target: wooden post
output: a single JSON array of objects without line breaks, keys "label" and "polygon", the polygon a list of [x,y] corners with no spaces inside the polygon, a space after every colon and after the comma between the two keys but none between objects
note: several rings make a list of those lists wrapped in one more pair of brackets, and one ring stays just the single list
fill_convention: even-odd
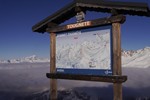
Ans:
[{"label": "wooden post", "polygon": [[[117,75],[121,76],[122,75],[121,62],[121,24],[119,23],[112,23],[112,29],[113,43],[113,75]],[[114,89],[114,99],[112,100],[122,100],[122,83],[114,83],[113,87]]]},{"label": "wooden post", "polygon": [[[56,69],[56,34],[54,33],[50,33],[50,73],[55,73]],[[50,79],[50,100],[57,100],[57,80],[55,79]]]}]

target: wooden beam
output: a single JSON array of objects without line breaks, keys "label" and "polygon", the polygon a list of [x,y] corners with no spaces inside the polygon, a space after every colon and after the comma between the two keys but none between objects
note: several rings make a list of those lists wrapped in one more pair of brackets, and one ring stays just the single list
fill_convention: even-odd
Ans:
[{"label": "wooden beam", "polygon": [[112,24],[112,28],[113,42],[113,74],[116,75],[121,75],[122,74],[121,63],[121,27],[120,23],[114,23]]},{"label": "wooden beam", "polygon": [[45,75],[49,78],[54,79],[62,79],[75,80],[90,81],[104,82],[113,83],[122,83],[126,81],[127,80],[127,76],[106,76],[92,75],[80,75],[76,74],[78,75],[74,74],[70,74],[58,73],[48,73]]},{"label": "wooden beam", "polygon": [[[51,33],[50,36],[50,73],[55,73],[56,69],[56,34],[55,33]],[[57,80],[55,79],[50,79],[50,100],[57,100]]]},{"label": "wooden beam", "polygon": [[[72,30],[79,29],[83,28],[81,29],[85,28],[92,27],[100,26],[103,26],[118,22],[119,23],[124,23],[125,19],[126,21],[125,16],[121,15],[116,15],[118,16],[113,16],[104,18],[96,19],[91,21],[86,21],[84,22],[71,24],[67,25],[57,26],[52,28],[50,27],[45,30],[50,33],[57,32],[67,31]],[[78,27],[71,28],[68,28],[69,25],[74,25]],[[80,25],[82,24],[89,23],[90,22],[90,25]],[[79,26],[77,26],[78,24]]]},{"label": "wooden beam", "polygon": [[[113,23],[112,26],[112,33],[113,37],[112,35],[113,39],[113,75],[117,75],[121,76],[122,75],[121,62],[121,27],[120,23]],[[122,100],[122,83],[114,83],[113,88],[114,86],[114,100]]]}]

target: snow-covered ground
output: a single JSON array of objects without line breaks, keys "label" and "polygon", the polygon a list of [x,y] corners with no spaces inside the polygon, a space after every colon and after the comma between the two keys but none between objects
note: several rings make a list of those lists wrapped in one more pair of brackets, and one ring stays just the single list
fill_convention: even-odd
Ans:
[{"label": "snow-covered ground", "polygon": [[142,68],[146,68],[150,67],[150,47],[145,47],[145,48],[133,51],[134,50],[127,51],[123,51],[122,54],[122,66],[124,67],[128,67],[131,66],[129,67]]}]

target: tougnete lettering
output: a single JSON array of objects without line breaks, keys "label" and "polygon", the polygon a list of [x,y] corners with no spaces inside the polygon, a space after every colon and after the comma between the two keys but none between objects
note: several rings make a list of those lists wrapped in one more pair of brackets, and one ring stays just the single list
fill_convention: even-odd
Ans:
[{"label": "tougnete lettering", "polygon": [[84,22],[73,24],[67,25],[67,29],[80,28],[78,27],[90,26],[91,24],[91,22],[89,21],[85,22]]}]

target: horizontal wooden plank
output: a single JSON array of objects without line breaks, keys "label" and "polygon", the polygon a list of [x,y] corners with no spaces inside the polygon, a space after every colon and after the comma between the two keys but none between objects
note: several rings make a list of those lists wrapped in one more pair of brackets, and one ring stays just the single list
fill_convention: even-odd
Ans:
[{"label": "horizontal wooden plank", "polygon": [[116,76],[118,75],[112,76],[105,76],[91,75],[81,75],[69,74],[55,73],[48,73],[45,75],[49,78],[54,79],[62,79],[75,80],[90,81],[104,82],[113,83],[122,83],[126,81],[127,80],[127,76]]},{"label": "horizontal wooden plank", "polygon": [[80,23],[76,23],[67,25],[57,26],[52,28],[48,27],[50,28],[47,28],[47,32],[51,33],[54,32],[59,32],[73,30],[83,28],[81,29],[85,28],[99,26],[103,26],[118,22],[120,23],[124,23],[124,22],[126,19],[126,17],[122,15],[116,15],[118,16],[114,16],[103,18],[97,19],[89,21],[82,22]]}]

